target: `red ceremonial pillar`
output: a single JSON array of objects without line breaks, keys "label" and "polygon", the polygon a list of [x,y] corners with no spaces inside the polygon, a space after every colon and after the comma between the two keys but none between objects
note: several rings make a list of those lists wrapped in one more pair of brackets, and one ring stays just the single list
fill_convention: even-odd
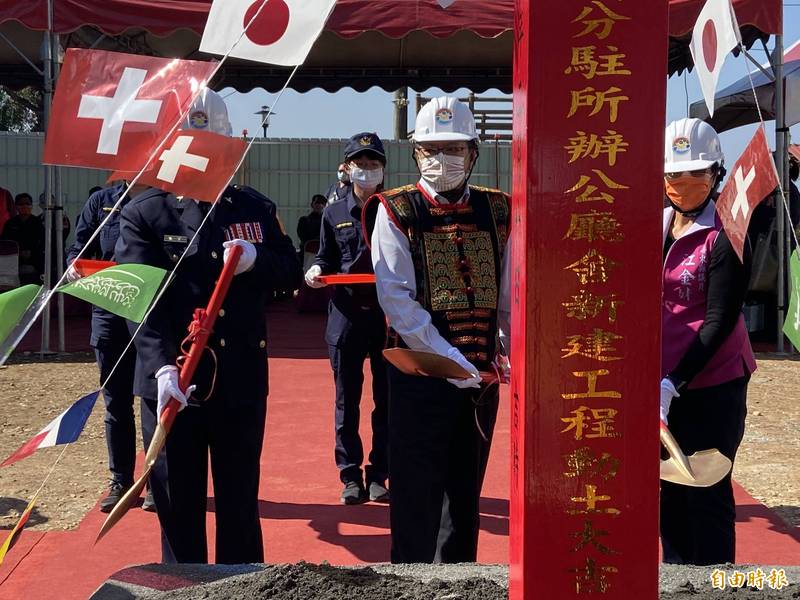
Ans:
[{"label": "red ceremonial pillar", "polygon": [[511,600],[559,599],[580,596],[650,600],[658,598],[658,548],[660,317],[662,255],[663,143],[666,98],[667,0],[517,0],[514,99],[513,273],[511,560]]}]

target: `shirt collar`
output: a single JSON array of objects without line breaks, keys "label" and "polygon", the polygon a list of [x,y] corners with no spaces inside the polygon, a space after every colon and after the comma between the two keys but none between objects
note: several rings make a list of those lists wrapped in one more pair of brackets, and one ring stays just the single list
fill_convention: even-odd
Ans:
[{"label": "shirt collar", "polygon": [[[450,204],[451,202],[436,192],[424,178],[420,178],[418,185],[432,198],[433,198],[440,204]],[[470,190],[469,185],[466,185],[463,196],[454,204],[459,204],[467,201],[470,196]]]},{"label": "shirt collar", "polygon": [[[684,236],[691,234],[703,229],[712,228],[716,226],[716,215],[715,202],[711,199],[700,214],[696,217],[694,222],[684,234]],[[669,232],[675,211],[672,207],[665,207],[663,215],[663,240],[665,240]]]}]

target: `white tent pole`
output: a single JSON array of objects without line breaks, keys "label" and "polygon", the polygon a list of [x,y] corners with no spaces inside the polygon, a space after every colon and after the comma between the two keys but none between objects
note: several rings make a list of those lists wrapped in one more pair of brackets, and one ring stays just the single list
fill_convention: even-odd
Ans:
[{"label": "white tent pole", "polygon": [[[52,168],[48,165],[44,165],[45,178],[44,183],[44,193],[45,203],[43,216],[45,231],[44,289],[50,290],[52,283]],[[53,18],[53,0],[48,0],[48,29],[44,36],[44,53],[43,60],[44,82],[43,113],[43,125],[46,133],[49,124],[52,99],[52,61],[53,55],[52,40]],[[42,324],[42,336],[41,355],[50,351],[50,309],[49,304],[44,309]]]}]

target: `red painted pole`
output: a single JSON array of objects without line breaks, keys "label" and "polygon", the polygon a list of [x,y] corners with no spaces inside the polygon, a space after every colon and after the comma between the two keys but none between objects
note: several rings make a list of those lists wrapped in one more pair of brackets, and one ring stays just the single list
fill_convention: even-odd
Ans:
[{"label": "red painted pole", "polygon": [[517,0],[516,17],[514,104],[513,274],[511,540],[511,600],[557,599],[601,594],[605,598],[655,600],[658,596],[658,492],[659,486],[658,383],[660,379],[661,215],[663,192],[663,136],[666,100],[667,0]]}]

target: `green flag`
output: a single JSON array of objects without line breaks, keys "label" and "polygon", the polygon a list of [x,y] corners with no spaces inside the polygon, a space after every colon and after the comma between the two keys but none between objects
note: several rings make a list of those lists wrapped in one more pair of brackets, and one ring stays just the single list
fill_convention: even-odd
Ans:
[{"label": "green flag", "polygon": [[791,294],[790,302],[783,328],[783,331],[790,340],[796,349],[800,350],[800,257],[795,249],[790,258]]},{"label": "green flag", "polygon": [[0,345],[5,340],[9,333],[13,330],[38,294],[41,288],[41,286],[31,284],[0,294]]},{"label": "green flag", "polygon": [[58,291],[75,296],[110,312],[135,322],[141,322],[167,273],[165,270],[146,265],[126,264],[104,269],[94,274],[60,287]]}]

